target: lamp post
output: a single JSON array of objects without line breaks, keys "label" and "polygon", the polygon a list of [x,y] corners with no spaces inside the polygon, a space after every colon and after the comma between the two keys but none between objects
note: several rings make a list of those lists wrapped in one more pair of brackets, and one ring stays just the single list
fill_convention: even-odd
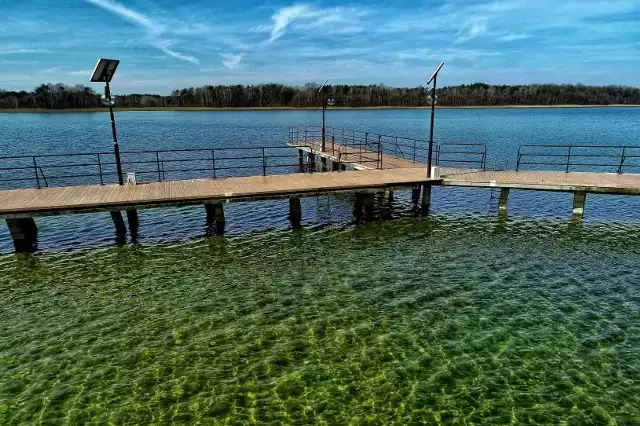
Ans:
[{"label": "lamp post", "polygon": [[430,135],[428,149],[427,177],[431,179],[432,171],[431,172],[432,165],[432,159],[434,136],[435,111],[435,107],[437,100],[436,94],[437,76],[439,72],[442,68],[445,62],[442,62],[437,68],[432,75],[428,81],[427,86],[433,82],[431,94],[426,100],[431,103]]},{"label": "lamp post", "polygon": [[324,81],[324,82],[320,88],[319,91],[322,95],[322,151],[326,151],[326,133],[325,118],[325,114],[327,106],[331,106],[335,105],[335,100],[333,95],[326,96],[326,86],[328,79]]},{"label": "lamp post", "polygon": [[91,82],[105,82],[105,93],[101,98],[102,104],[109,107],[111,125],[113,141],[113,146],[116,164],[119,185],[124,185],[123,179],[121,162],[114,115],[113,111],[113,107],[115,104],[115,99],[112,98],[109,84],[112,79],[119,64],[119,60],[108,59],[100,58],[91,76]]}]

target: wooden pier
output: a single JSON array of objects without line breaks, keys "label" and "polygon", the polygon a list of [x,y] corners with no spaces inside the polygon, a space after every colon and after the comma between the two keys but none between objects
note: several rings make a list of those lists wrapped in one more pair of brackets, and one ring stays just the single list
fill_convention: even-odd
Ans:
[{"label": "wooden pier", "polygon": [[[281,154],[265,155],[266,148],[240,148],[262,151],[262,156],[229,157],[216,160],[216,149],[176,150],[171,152],[210,152],[210,158],[188,160],[203,161],[212,166],[212,178],[202,179],[165,180],[170,160],[185,165],[185,158],[161,159],[159,152],[152,152],[155,161],[130,161],[138,166],[149,163],[157,168],[146,172],[158,177],[159,181],[120,186],[115,184],[85,185],[0,190],[0,217],[6,221],[17,252],[33,251],[36,247],[38,229],[34,218],[41,216],[96,212],[110,212],[118,236],[126,235],[127,227],[134,236],[140,226],[137,213],[139,209],[201,204],[205,206],[206,222],[216,234],[223,234],[226,222],[223,205],[227,203],[272,199],[288,199],[290,224],[297,229],[301,223],[301,197],[346,193],[355,193],[354,215],[370,219],[372,215],[374,193],[381,193],[390,198],[394,189],[412,189],[412,199],[427,213],[431,202],[431,187],[438,186],[500,188],[499,211],[506,214],[510,189],[574,192],[574,217],[582,218],[587,193],[640,195],[640,174],[551,171],[505,171],[485,170],[486,152],[481,155],[480,167],[438,167],[434,178],[427,178],[426,166],[419,157],[414,140],[412,152],[397,145],[385,150],[380,136],[369,141],[367,133],[363,142],[338,144],[333,137],[323,145],[321,140],[310,138],[299,140],[296,135],[288,141],[289,148],[298,164],[271,165],[267,162],[283,159]],[[257,160],[263,175],[253,176],[216,178],[216,171],[230,169],[215,162],[238,160]],[[48,185],[42,166],[36,166],[36,157],[32,157],[35,180],[39,187],[42,179]],[[100,183],[106,178],[102,168],[110,165],[100,161],[102,154],[76,154],[81,155],[97,155]],[[267,175],[268,167],[287,167],[287,173]],[[20,165],[16,170],[30,170]],[[301,172],[291,173],[291,167]],[[88,167],[95,164],[74,165]],[[229,147],[217,151],[230,151]],[[185,172],[182,168],[173,172]],[[62,167],[57,162],[53,167]]]}]

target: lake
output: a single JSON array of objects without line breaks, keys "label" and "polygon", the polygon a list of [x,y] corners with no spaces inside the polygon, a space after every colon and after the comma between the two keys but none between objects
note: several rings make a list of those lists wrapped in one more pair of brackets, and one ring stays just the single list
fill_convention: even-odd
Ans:
[{"label": "lake", "polygon": [[[355,225],[351,214],[353,201],[349,196],[307,198],[302,202],[304,230],[289,231],[287,202],[271,201],[228,205],[226,237],[205,237],[204,211],[201,206],[141,211],[139,244],[115,245],[112,221],[104,214],[38,218],[40,253],[15,256],[5,224],[0,229],[0,424],[50,423],[142,424],[159,423],[248,424],[253,423],[468,424],[636,424],[640,416],[640,202],[634,197],[588,195],[584,222],[571,222],[571,194],[511,191],[508,219],[497,215],[497,194],[488,189],[434,188],[430,217],[419,217],[404,190],[396,195],[391,220]],[[637,145],[640,108],[592,108],[582,109],[437,110],[436,140],[486,143],[489,164],[513,168],[518,146],[527,143]],[[285,144],[289,126],[319,125],[320,111],[120,112],[116,113],[121,150]],[[106,151],[112,149],[108,113],[46,114],[0,114],[0,155]],[[329,126],[427,139],[428,110],[329,110],[326,117]]]}]

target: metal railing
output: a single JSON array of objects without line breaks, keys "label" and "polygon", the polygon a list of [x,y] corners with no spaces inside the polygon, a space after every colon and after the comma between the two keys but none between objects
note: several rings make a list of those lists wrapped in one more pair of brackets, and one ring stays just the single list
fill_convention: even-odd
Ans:
[{"label": "metal railing", "polygon": [[520,170],[523,166],[527,167],[534,166],[534,169],[540,167],[547,169],[562,170],[566,172],[590,171],[622,173],[626,170],[640,169],[640,146],[606,145],[583,145],[527,144],[519,147],[517,156],[516,171]]},{"label": "metal railing", "polygon": [[[294,148],[280,146],[267,146],[263,147],[243,147],[121,151],[121,162],[125,179],[128,172],[135,172],[137,182],[144,182],[202,178],[215,178],[290,173],[301,172],[298,156]],[[114,153],[104,152],[92,152],[90,153],[55,154],[0,157],[0,187],[7,188],[63,186],[118,183]]]},{"label": "metal railing", "polygon": [[436,146],[435,157],[436,159],[435,164],[442,167],[451,167],[466,168],[486,170],[487,154],[486,145],[478,143],[443,143]]},{"label": "metal railing", "polygon": [[[354,156],[358,159],[343,162],[380,163],[378,168],[382,168],[383,155],[392,156],[415,162],[426,162],[427,156],[427,141],[418,139],[367,132],[327,127],[325,135],[325,151],[335,155],[350,153],[350,157]],[[315,146],[322,141],[322,127],[291,127],[289,131],[289,144],[310,144]],[[374,160],[370,159],[370,151],[380,156]],[[346,150],[340,147],[352,148]]]}]

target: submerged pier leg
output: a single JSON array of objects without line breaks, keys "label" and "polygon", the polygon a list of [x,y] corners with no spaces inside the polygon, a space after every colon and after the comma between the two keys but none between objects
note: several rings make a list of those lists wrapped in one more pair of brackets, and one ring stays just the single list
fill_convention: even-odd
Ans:
[{"label": "submerged pier leg", "polygon": [[584,209],[586,198],[586,192],[580,191],[574,192],[573,209],[573,219],[582,219],[584,215]]},{"label": "submerged pier leg", "polygon": [[358,192],[355,193],[353,214],[357,223],[360,223],[362,219],[363,213],[363,203],[364,199],[363,195],[365,194]]},{"label": "submerged pier leg", "polygon": [[508,200],[510,190],[510,188],[501,188],[500,193],[498,209],[500,214],[507,214]]},{"label": "submerged pier leg", "polygon": [[300,172],[303,172],[304,170],[304,159],[303,150],[299,149],[298,151],[299,163],[299,168]]},{"label": "submerged pier leg", "polygon": [[374,194],[372,193],[364,193],[363,195],[364,211],[365,220],[370,221],[373,219],[374,213]]},{"label": "submerged pier leg", "polygon": [[225,231],[226,223],[226,217],[225,219],[223,204],[221,203],[206,203],[205,208],[207,216],[207,227],[214,232],[215,235],[223,235]]},{"label": "submerged pier leg", "polygon": [[424,184],[422,187],[422,193],[421,212],[424,214],[428,214],[431,202],[431,185]]},{"label": "submerged pier leg", "polygon": [[327,158],[325,157],[321,157],[321,169],[324,173],[325,172],[328,170],[327,167]]},{"label": "submerged pier leg", "polygon": [[8,227],[13,241],[15,251],[19,253],[26,253],[35,252],[37,249],[37,225],[32,217],[27,218],[7,218],[6,221]]},{"label": "submerged pier leg", "polygon": [[299,197],[289,198],[289,218],[291,225],[293,229],[297,229],[301,228],[301,205]]},{"label": "submerged pier leg", "polygon": [[412,202],[417,205],[419,201],[420,197],[420,187],[418,186],[416,186],[412,188],[412,193],[411,198],[412,196]]},{"label": "submerged pier leg", "polygon": [[110,211],[110,214],[115,227],[116,235],[117,242],[120,244],[124,244],[126,241],[126,233],[127,229],[121,212],[119,211]]},{"label": "submerged pier leg", "polygon": [[138,213],[136,209],[127,209],[126,212],[127,217],[127,221],[129,225],[129,230],[132,237],[132,238],[136,238],[138,236],[139,226],[139,220]]}]

